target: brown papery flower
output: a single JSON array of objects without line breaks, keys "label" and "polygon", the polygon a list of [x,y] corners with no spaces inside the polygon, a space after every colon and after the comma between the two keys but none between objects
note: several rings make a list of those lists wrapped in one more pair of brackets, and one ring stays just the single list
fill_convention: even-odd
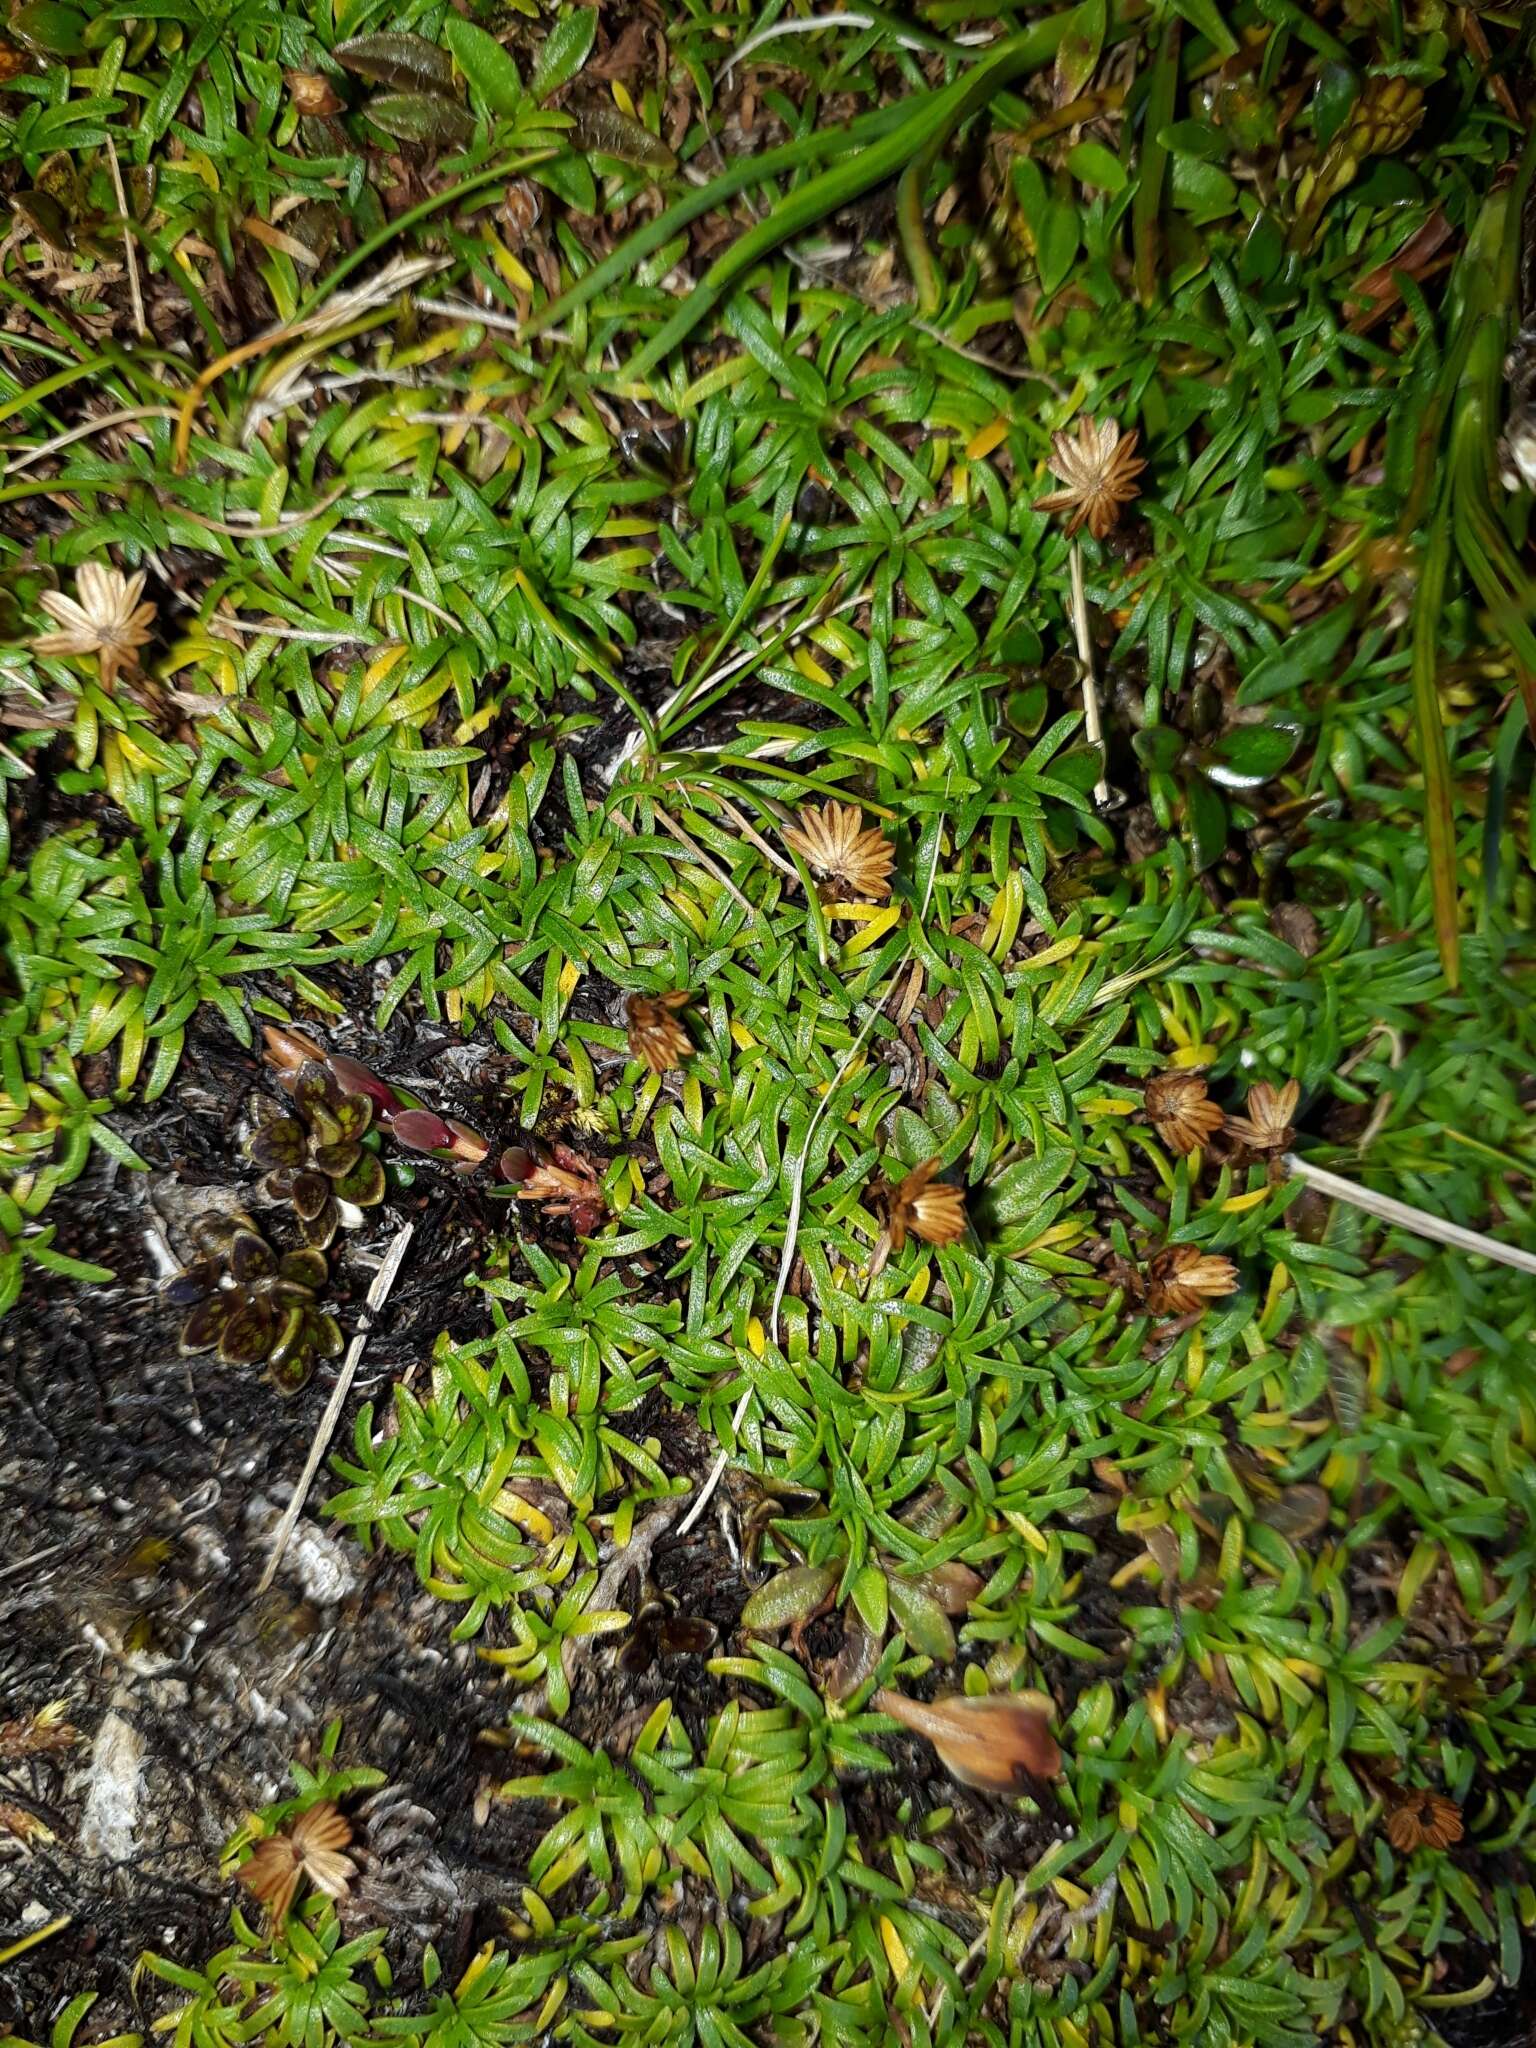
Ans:
[{"label": "brown papery flower", "polygon": [[1066,531],[1070,536],[1086,523],[1095,539],[1102,540],[1114,529],[1124,508],[1140,494],[1135,479],[1147,466],[1135,453],[1138,435],[1134,432],[1122,439],[1118,423],[1113,420],[1095,421],[1085,417],[1079,420],[1076,440],[1065,431],[1054,434],[1049,467],[1065,488],[1035,501],[1035,510],[1067,513]]},{"label": "brown papery flower", "polygon": [[343,1852],[352,1840],[352,1825],[331,1801],[323,1801],[295,1818],[286,1828],[259,1843],[238,1873],[239,1881],[266,1906],[272,1926],[281,1926],[292,1906],[300,1883],[304,1879],[333,1900],[344,1897],[356,1872],[356,1864]]},{"label": "brown papery flower", "polygon": [[890,896],[889,876],[894,864],[894,850],[878,828],[865,828],[863,813],[858,806],[828,802],[819,808],[811,807],[798,812],[796,825],[782,827],[783,842],[802,857],[815,874],[850,898],[878,902]]},{"label": "brown papery flower", "polygon": [[1220,1106],[1209,1099],[1203,1073],[1175,1070],[1152,1076],[1145,1085],[1143,1111],[1165,1144],[1178,1154],[1186,1155],[1205,1145],[1225,1121]]},{"label": "brown papery flower", "polygon": [[1405,1792],[1393,1791],[1392,1798],[1397,1802],[1386,1818],[1386,1832],[1393,1847],[1405,1854],[1423,1846],[1442,1850],[1461,1840],[1465,1831],[1460,1808],[1445,1795],[1428,1789],[1413,1789]]},{"label": "brown papery flower", "polygon": [[933,1180],[940,1163],[936,1156],[915,1167],[896,1187],[881,1181],[874,1191],[887,1212],[887,1231],[893,1251],[901,1253],[910,1234],[936,1246],[956,1242],[966,1231],[967,1219],[962,1189]]},{"label": "brown papery flower", "polygon": [[695,1049],[674,1013],[687,1005],[691,998],[687,991],[676,991],[657,997],[630,995],[626,1005],[627,1042],[631,1055],[641,1060],[652,1073],[658,1075],[678,1066]]},{"label": "brown papery flower", "polygon": [[538,1162],[516,1190],[519,1201],[535,1201],[544,1205],[547,1215],[568,1217],[577,1235],[589,1235],[600,1225],[607,1207],[601,1179],[590,1161],[559,1141],[552,1146],[553,1162]]},{"label": "brown papery flower", "polygon": [[1191,1244],[1174,1244],[1156,1254],[1147,1271],[1146,1302],[1154,1313],[1185,1314],[1203,1310],[1212,1298],[1230,1295],[1238,1289],[1238,1275],[1231,1261]]},{"label": "brown papery flower", "polygon": [[885,1687],[872,1695],[871,1706],[932,1742],[942,1764],[957,1780],[973,1788],[1004,1794],[1026,1790],[1031,1780],[1054,1778],[1061,1769],[1061,1752],[1042,1710],[1015,1695],[957,1696],[926,1705]]},{"label": "brown papery flower", "polygon": [[31,643],[32,651],[42,656],[97,656],[101,686],[110,691],[121,668],[135,666],[136,650],[149,642],[156,616],[154,603],[139,603],[146,580],[143,570],[128,578],[111,564],[85,563],[77,573],[74,599],[59,592],[44,592],[38,601],[61,630],[36,636]]},{"label": "brown papery flower", "polygon": [[1299,1098],[1299,1084],[1291,1079],[1278,1089],[1266,1082],[1255,1082],[1249,1089],[1246,1104],[1246,1115],[1226,1118],[1227,1128],[1254,1151],[1282,1151],[1290,1145],[1295,1136],[1293,1121]]}]

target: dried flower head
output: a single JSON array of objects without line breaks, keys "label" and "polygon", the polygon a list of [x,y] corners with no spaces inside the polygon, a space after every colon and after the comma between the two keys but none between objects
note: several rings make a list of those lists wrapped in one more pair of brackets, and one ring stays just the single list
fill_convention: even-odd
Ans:
[{"label": "dried flower head", "polygon": [[815,874],[836,888],[839,895],[858,900],[883,901],[890,895],[889,877],[894,864],[894,850],[878,828],[865,828],[863,812],[857,805],[843,805],[830,801],[818,808],[812,806],[799,812],[796,825],[782,827],[783,842],[802,857]]},{"label": "dried flower head", "polygon": [[940,1162],[936,1156],[920,1164],[895,1186],[883,1180],[876,1183],[872,1192],[887,1214],[886,1230],[893,1250],[900,1254],[910,1234],[936,1246],[955,1242],[966,1232],[967,1220],[962,1189],[933,1181]]},{"label": "dried flower head", "polygon": [[1460,1808],[1446,1795],[1424,1788],[1392,1792],[1394,1804],[1386,1819],[1386,1832],[1393,1847],[1407,1854],[1422,1846],[1443,1849],[1461,1840],[1465,1831]]},{"label": "dried flower head", "polygon": [[1145,1085],[1143,1109],[1163,1142],[1179,1155],[1186,1155],[1205,1145],[1225,1121],[1220,1106],[1209,1099],[1203,1073],[1175,1070],[1152,1076]]},{"label": "dried flower head", "polygon": [[1204,1251],[1201,1247],[1187,1243],[1170,1245],[1155,1255],[1147,1271],[1146,1302],[1154,1313],[1186,1314],[1203,1310],[1211,1299],[1232,1294],[1239,1285],[1237,1271],[1230,1260]]},{"label": "dried flower head", "polygon": [[1036,511],[1069,513],[1065,530],[1072,535],[1085,523],[1096,540],[1103,540],[1117,524],[1123,510],[1140,492],[1134,480],[1147,466],[1135,453],[1138,436],[1134,431],[1122,440],[1119,424],[1111,419],[1098,422],[1083,416],[1078,423],[1077,439],[1065,431],[1054,434],[1049,467],[1065,488],[1035,501]]},{"label": "dried flower head", "polygon": [[942,1764],[958,1781],[978,1789],[1007,1794],[1026,1789],[1032,1780],[1053,1778],[1061,1769],[1061,1752],[1042,1709],[1017,1695],[960,1696],[926,1704],[884,1687],[872,1695],[871,1706],[932,1742]]},{"label": "dried flower head", "polygon": [[77,572],[75,598],[56,592],[44,592],[38,602],[61,629],[33,637],[32,651],[42,656],[97,656],[101,686],[110,691],[120,670],[136,664],[136,650],[150,641],[157,610],[152,602],[139,603],[146,579],[142,570],[127,578],[112,564],[86,563]]},{"label": "dried flower head", "polygon": [[278,1927],[285,1920],[303,1878],[333,1900],[344,1897],[357,1870],[354,1861],[343,1852],[352,1840],[352,1825],[331,1801],[322,1801],[295,1818],[285,1829],[259,1843],[239,1872],[239,1879],[267,1908],[271,1924]]},{"label": "dried flower head", "polygon": [[1245,1115],[1226,1118],[1227,1128],[1253,1150],[1271,1152],[1281,1151],[1289,1147],[1295,1136],[1293,1120],[1299,1098],[1299,1084],[1291,1079],[1278,1089],[1266,1082],[1256,1082],[1248,1090]]},{"label": "dried flower head", "polygon": [[320,74],[291,70],[283,74],[296,110],[303,117],[323,117],[339,112],[344,103],[327,78]]},{"label": "dried flower head", "polygon": [[58,1699],[47,1703],[30,1715],[0,1723],[0,1763],[64,1752],[79,1740],[79,1730],[66,1719],[68,1700]]},{"label": "dried flower head", "polygon": [[678,1066],[693,1050],[693,1046],[674,1013],[685,1007],[691,999],[688,991],[675,991],[658,997],[631,994],[626,1003],[627,1042],[631,1055],[642,1061],[651,1072],[658,1075]]},{"label": "dried flower head", "polygon": [[552,1146],[553,1161],[536,1164],[516,1191],[518,1200],[540,1202],[548,1215],[568,1217],[575,1233],[586,1237],[598,1228],[608,1208],[601,1179],[593,1164],[568,1146],[557,1142]]},{"label": "dried flower head", "polygon": [[7,1837],[16,1842],[25,1854],[29,1855],[35,1843],[55,1841],[54,1833],[40,1817],[11,1800],[0,1798],[0,1837]]}]

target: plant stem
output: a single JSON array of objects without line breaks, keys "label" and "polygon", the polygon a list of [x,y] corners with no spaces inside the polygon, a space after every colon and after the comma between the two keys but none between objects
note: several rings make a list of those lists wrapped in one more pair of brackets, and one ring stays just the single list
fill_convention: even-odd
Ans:
[{"label": "plant stem", "polygon": [[356,1372],[376,1313],[388,1296],[414,1234],[414,1224],[407,1221],[393,1239],[369,1289],[359,1327],[351,1341],[331,1395],[313,1439],[306,1462],[273,1537],[267,1564],[256,1591],[258,1596],[269,1589],[332,1436]]},{"label": "plant stem", "polygon": [[1108,805],[1111,793],[1105,774],[1105,754],[1083,574],[1080,545],[1075,539],[1071,545],[1070,563],[1072,619],[1082,671],[1085,732],[1090,745],[1097,749],[1101,770],[1094,787],[1095,802],[1102,809]]},{"label": "plant stem", "polygon": [[1536,1274],[1536,1255],[1483,1234],[1443,1220],[1421,1209],[1373,1191],[1290,1153],[1284,1162],[1290,1174],[1323,1194],[1346,1203],[1413,1234],[1473,1254],[1486,1256],[1523,1271]]}]

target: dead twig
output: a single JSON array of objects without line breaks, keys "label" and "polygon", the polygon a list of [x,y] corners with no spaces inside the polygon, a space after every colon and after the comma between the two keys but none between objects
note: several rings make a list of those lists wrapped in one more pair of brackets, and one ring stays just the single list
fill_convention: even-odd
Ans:
[{"label": "dead twig", "polygon": [[1443,1220],[1426,1211],[1374,1191],[1289,1153],[1283,1162],[1291,1175],[1324,1195],[1339,1200],[1420,1237],[1473,1254],[1484,1256],[1536,1275],[1536,1255],[1481,1233]]},{"label": "dead twig", "polygon": [[257,1590],[258,1596],[269,1589],[336,1426],[377,1313],[386,1300],[403,1261],[414,1232],[414,1225],[407,1221],[395,1236],[368,1290],[362,1320],[349,1345],[330,1398],[313,1439],[306,1462],[273,1537],[267,1564]]}]

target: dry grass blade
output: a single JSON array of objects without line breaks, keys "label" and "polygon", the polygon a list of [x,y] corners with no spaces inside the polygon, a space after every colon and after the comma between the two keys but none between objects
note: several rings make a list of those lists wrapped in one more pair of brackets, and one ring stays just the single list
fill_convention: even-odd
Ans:
[{"label": "dry grass blade", "polygon": [[271,1586],[316,1474],[325,1455],[358,1366],[376,1313],[386,1300],[414,1235],[414,1225],[406,1222],[393,1239],[369,1289],[365,1302],[363,1319],[348,1348],[330,1398],[318,1426],[302,1472],[272,1538],[268,1560],[256,1592],[259,1596]]}]

